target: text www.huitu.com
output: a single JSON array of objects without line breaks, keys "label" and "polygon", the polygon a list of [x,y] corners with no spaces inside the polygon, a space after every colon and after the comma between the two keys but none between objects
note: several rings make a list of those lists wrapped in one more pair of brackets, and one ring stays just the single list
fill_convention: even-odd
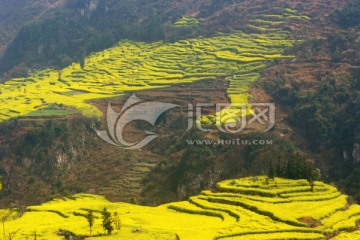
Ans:
[{"label": "text www.huitu.com", "polygon": [[230,145],[234,146],[241,145],[255,145],[259,146],[268,145],[273,145],[273,140],[266,140],[258,139],[254,140],[234,139],[191,139],[193,140],[187,139],[186,141],[188,145],[209,145],[207,146],[214,145]]}]

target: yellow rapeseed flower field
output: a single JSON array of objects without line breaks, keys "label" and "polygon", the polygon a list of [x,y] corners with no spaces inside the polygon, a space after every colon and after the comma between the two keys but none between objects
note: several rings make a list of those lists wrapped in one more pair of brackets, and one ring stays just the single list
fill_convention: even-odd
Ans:
[{"label": "yellow rapeseed flower field", "polygon": [[[259,239],[266,240],[285,239],[312,240],[325,239],[328,234],[341,234],[333,239],[339,240],[346,239],[356,240],[360,236],[358,231],[353,233],[360,218],[360,205],[348,205],[346,200],[347,196],[341,194],[332,186],[316,181],[313,193],[307,180],[289,180],[280,178],[270,179],[264,176],[259,176],[225,181],[218,183],[218,192],[204,191],[200,195],[192,197],[187,201],[171,203],[155,207],[138,206],[126,203],[118,203],[110,202],[101,196],[88,194],[78,194],[70,198],[55,199],[39,206],[30,206],[21,217],[16,209],[6,209],[0,211],[0,217],[4,219],[5,233],[18,232],[20,238],[31,239],[36,231],[37,239],[45,240],[62,239],[56,233],[61,229],[72,232],[78,235],[88,236],[92,239],[132,239],[155,240],[169,240],[178,238],[188,240],[239,239]],[[121,228],[114,231],[112,235],[105,235],[101,225],[101,211],[105,207],[112,213],[117,212],[121,223]],[[89,210],[94,211],[95,221],[91,238],[89,235],[89,227],[85,216]],[[298,199],[301,195],[306,196],[302,199]],[[316,225],[309,224],[316,221]]]},{"label": "yellow rapeseed flower field", "polygon": [[[215,37],[181,40],[174,43],[155,42],[151,43],[135,42],[124,40],[112,48],[92,54],[85,59],[83,66],[77,63],[60,70],[47,69],[32,73],[28,77],[12,79],[0,85],[0,122],[33,113],[46,108],[51,105],[71,107],[86,116],[95,117],[101,117],[101,112],[94,106],[88,101],[99,99],[108,99],[123,95],[127,92],[134,92],[149,89],[163,88],[182,83],[191,83],[196,81],[213,80],[220,77],[229,83],[228,94],[231,103],[239,103],[248,105],[250,85],[260,77],[257,71],[266,67],[271,60],[294,57],[283,54],[285,48],[291,46],[294,41],[288,39],[288,33],[279,28],[274,32],[274,26],[268,26],[265,16],[256,23],[266,30],[259,33],[247,33],[240,31],[234,31],[230,33],[219,33]],[[177,24],[193,23],[196,19],[185,17]],[[297,13],[289,13],[289,16],[283,16],[282,22]]]}]

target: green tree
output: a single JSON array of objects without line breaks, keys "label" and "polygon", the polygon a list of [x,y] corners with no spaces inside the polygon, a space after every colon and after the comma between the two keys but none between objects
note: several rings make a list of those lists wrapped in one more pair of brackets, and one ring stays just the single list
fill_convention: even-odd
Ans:
[{"label": "green tree", "polygon": [[102,215],[102,226],[109,236],[111,234],[114,229],[113,222],[113,220],[110,212],[109,212],[105,207],[101,213]]},{"label": "green tree", "polygon": [[114,214],[114,219],[115,225],[117,230],[120,230],[121,226],[121,222],[119,216],[119,215],[116,211]]},{"label": "green tree", "polygon": [[91,212],[90,210],[86,216],[87,221],[88,221],[90,232],[90,237],[92,234],[92,229],[94,222],[94,216],[92,210]]},{"label": "green tree", "polygon": [[282,164],[280,156],[277,161],[276,168],[275,167],[275,172],[276,176],[280,177],[284,177],[284,170]]},{"label": "green tree", "polygon": [[275,170],[273,165],[273,161],[271,160],[270,159],[269,165],[268,176],[270,179],[274,179],[275,177]]}]

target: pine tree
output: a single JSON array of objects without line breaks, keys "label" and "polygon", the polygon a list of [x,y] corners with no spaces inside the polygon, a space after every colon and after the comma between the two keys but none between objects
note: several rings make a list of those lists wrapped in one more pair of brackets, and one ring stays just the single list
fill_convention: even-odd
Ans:
[{"label": "pine tree", "polygon": [[113,220],[111,216],[111,213],[105,208],[104,208],[101,214],[102,214],[102,220],[103,218],[102,225],[104,229],[107,233],[109,235],[111,234],[114,229],[113,224]]},{"label": "pine tree", "polygon": [[275,177],[275,171],[272,160],[270,160],[269,165],[268,176],[270,179],[274,179]]},{"label": "pine tree", "polygon": [[284,172],[283,167],[281,162],[281,158],[279,157],[277,161],[276,167],[275,168],[275,172],[276,176],[281,177],[285,177],[284,174]]}]

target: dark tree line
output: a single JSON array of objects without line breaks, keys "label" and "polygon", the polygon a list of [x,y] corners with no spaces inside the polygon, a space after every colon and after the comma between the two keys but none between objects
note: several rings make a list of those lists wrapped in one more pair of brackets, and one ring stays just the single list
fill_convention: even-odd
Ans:
[{"label": "dark tree line", "polygon": [[336,10],[334,14],[332,15],[333,19],[339,23],[341,25],[345,27],[354,27],[359,25],[360,23],[360,19],[359,15],[360,11],[360,0],[352,0],[347,3],[347,4],[344,9]]},{"label": "dark tree line", "polygon": [[[116,212],[113,214],[106,209],[108,208],[103,208],[103,210],[101,212],[101,218],[102,220],[101,225],[106,233],[106,234],[111,235],[111,234],[115,229],[120,230],[121,226],[121,224],[119,216],[117,212]],[[94,224],[95,218],[96,218],[93,213],[94,212],[90,210],[85,216],[86,220],[87,219],[89,227],[90,236],[92,236],[92,231]]]},{"label": "dark tree line", "polygon": [[314,168],[313,164],[310,162],[303,156],[298,153],[293,154],[289,154],[284,157],[279,157],[275,164],[272,159],[269,161],[268,176],[269,178],[280,177],[291,179],[305,179],[311,182],[316,180],[320,180],[320,171]]}]

